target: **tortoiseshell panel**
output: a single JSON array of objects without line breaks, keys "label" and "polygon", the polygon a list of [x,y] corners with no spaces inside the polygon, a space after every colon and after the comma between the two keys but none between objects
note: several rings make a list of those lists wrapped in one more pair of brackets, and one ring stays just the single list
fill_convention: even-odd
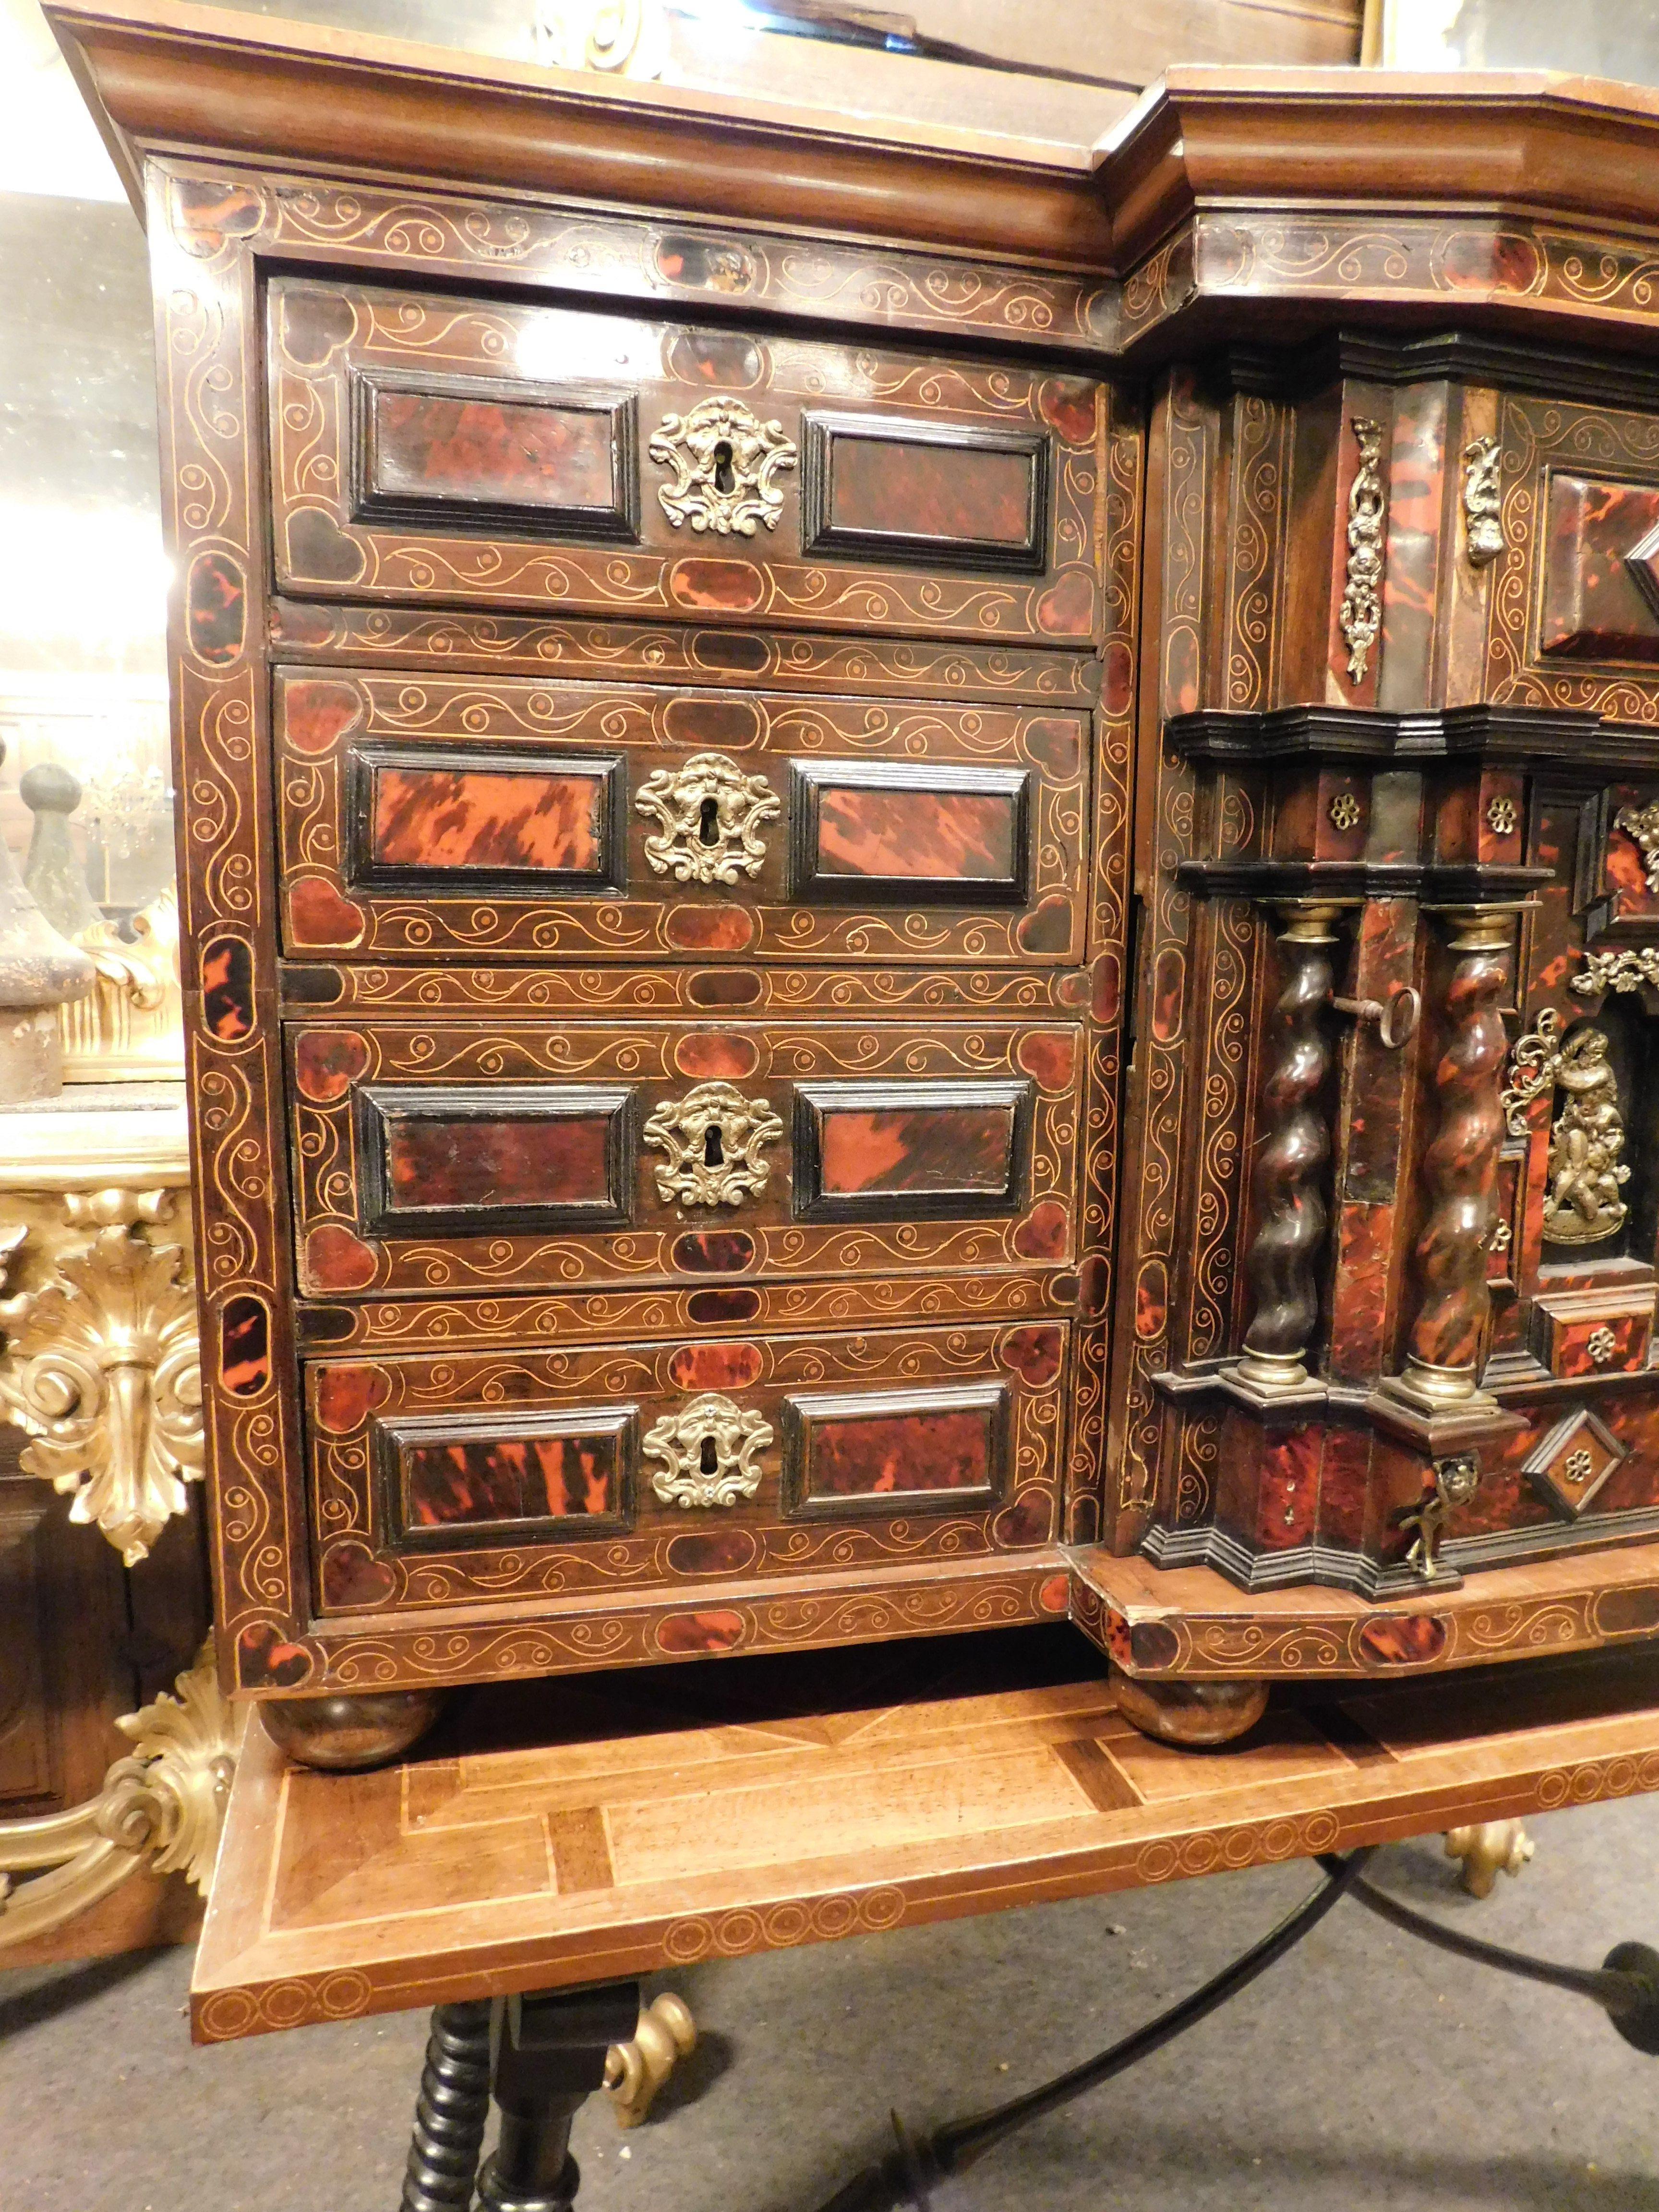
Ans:
[{"label": "tortoiseshell panel", "polygon": [[1011,1211],[1017,1206],[1032,1097],[1030,1083],[888,1084],[854,1082],[800,1085],[796,1087],[795,1209],[802,1219],[902,1219],[912,1212],[963,1216]]},{"label": "tortoiseshell panel", "polygon": [[786,1402],[795,1443],[790,1502],[794,1510],[811,1516],[845,1509],[848,1501],[901,1497],[908,1504],[930,1496],[947,1508],[969,1496],[995,1497],[1001,1485],[1006,1397],[1000,1384],[973,1388],[891,1392],[878,1395],[848,1394],[798,1394]]},{"label": "tortoiseshell panel", "polygon": [[549,1526],[546,1534],[608,1533],[628,1524],[634,1447],[634,1408],[575,1408],[566,1413],[504,1417],[441,1415],[386,1425],[370,1423],[371,1444],[392,1477],[392,1516],[405,1542],[423,1540],[430,1530],[443,1543],[459,1525],[470,1534],[483,1534],[495,1524],[580,1524],[568,1532]]},{"label": "tortoiseshell panel", "polygon": [[349,773],[360,797],[351,825],[353,851],[364,856],[349,872],[352,884],[417,886],[471,877],[481,890],[514,878],[514,888],[550,888],[558,883],[599,889],[611,882],[617,862],[611,848],[615,764],[566,762],[544,768],[478,761],[434,752],[429,759],[405,751],[353,755]]},{"label": "tortoiseshell panel", "polygon": [[1651,554],[1641,558],[1659,520],[1659,487],[1592,480],[1565,473],[1550,476],[1539,646],[1544,654],[1594,660],[1659,661],[1659,574]]},{"label": "tortoiseshell panel", "polygon": [[[463,955],[660,963],[738,954],[756,960],[1018,966],[1080,962],[1085,949],[1088,720],[1079,714],[1030,707],[559,682],[514,675],[278,669],[274,682],[285,947],[298,957]],[[660,842],[676,777],[701,755],[718,755],[755,817],[723,878],[699,881]]]},{"label": "tortoiseshell panel", "polygon": [[1046,433],[986,432],[961,427],[875,421],[857,416],[810,416],[804,421],[803,550],[828,557],[933,561],[990,571],[1038,571],[1045,565],[1052,453]]},{"label": "tortoiseshell panel", "polygon": [[617,480],[633,458],[623,447],[622,404],[559,405],[542,398],[514,399],[498,388],[440,379],[420,383],[411,378],[396,383],[364,378],[360,391],[362,494],[358,510],[416,518],[434,507],[442,521],[451,503],[465,510],[526,507],[574,530],[602,520],[627,528],[632,487]]},{"label": "tortoiseshell panel", "polygon": [[504,1085],[481,1083],[471,1085],[362,1085],[355,1094],[364,1228],[390,1237],[623,1224],[630,1218],[634,1101],[629,1090],[536,1085],[514,1093]]},{"label": "tortoiseshell panel", "polygon": [[[269,286],[268,353],[274,548],[278,588],[302,595],[486,605],[632,618],[709,617],[726,622],[1090,645],[1099,621],[1101,565],[1094,526],[1100,387],[1024,365],[836,345],[785,328],[760,333],[691,327],[629,313],[280,275]],[[793,449],[774,477],[781,499],[750,534],[696,530],[658,496],[678,481],[669,450],[690,410],[715,394],[737,399]],[[885,447],[892,472],[913,483],[915,536],[853,530],[829,562],[810,547],[808,416],[826,406]],[[572,501],[599,477],[598,447],[583,447],[570,412],[586,386],[599,386],[621,456],[637,416],[638,508],[629,514],[635,464],[618,459],[607,504]],[[853,512],[867,515],[877,493],[868,455],[854,456]]]},{"label": "tortoiseshell panel", "polygon": [[798,896],[867,897],[882,890],[933,899],[960,898],[969,887],[981,896],[1023,902],[1027,878],[1030,778],[1024,772],[868,765],[841,769],[815,763],[794,764],[793,778],[797,862],[795,886]]},{"label": "tortoiseshell panel", "polygon": [[[1053,1540],[1070,1324],[1057,1317],[1020,1325],[974,1323],[590,1345],[313,1358],[306,1365],[307,1490],[322,1610],[394,1615],[469,1600],[530,1602],[552,1595],[641,1593],[752,1577],[771,1585],[829,1566],[914,1567],[933,1559],[986,1559]],[[655,1492],[665,1455],[648,1448],[659,1425],[711,1390],[758,1421],[755,1493],[720,1509],[687,1510]]]},{"label": "tortoiseshell panel", "polygon": [[[299,1021],[289,1032],[299,1267],[307,1296],[490,1294],[513,1288],[599,1289],[734,1276],[801,1279],[1065,1266],[1073,1255],[1081,1030],[1076,1023],[886,1024],[635,1022],[553,1024],[521,1018],[489,1022]],[[672,1146],[677,1108],[710,1082],[774,1132],[744,1152],[741,1133],[731,1138],[727,1162],[744,1165],[735,1198],[696,1194]],[[869,1128],[886,1155],[866,1188],[823,1190],[819,1123],[836,1112],[880,1116]],[[850,1181],[860,1133],[831,1139],[838,1176]],[[707,1109],[685,1122],[700,1161]]]}]

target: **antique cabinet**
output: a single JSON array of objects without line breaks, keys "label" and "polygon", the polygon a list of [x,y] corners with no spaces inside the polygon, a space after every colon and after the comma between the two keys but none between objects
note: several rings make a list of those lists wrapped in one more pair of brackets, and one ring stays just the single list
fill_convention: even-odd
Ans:
[{"label": "antique cabinet", "polygon": [[449,1684],[1070,1616],[1101,1648],[1138,1723],[1192,1740],[1249,1726],[1274,1676],[1415,1672],[1659,1633],[1654,1034],[1659,949],[1659,372],[1646,366],[1659,118],[1650,94],[1565,82],[1197,70],[1170,77],[1095,150],[931,131],[902,144],[870,124],[541,72],[151,2],[49,12],[148,221],[175,587],[173,665],[209,1453],[222,1666],[300,1754],[340,1764],[410,1738]]}]

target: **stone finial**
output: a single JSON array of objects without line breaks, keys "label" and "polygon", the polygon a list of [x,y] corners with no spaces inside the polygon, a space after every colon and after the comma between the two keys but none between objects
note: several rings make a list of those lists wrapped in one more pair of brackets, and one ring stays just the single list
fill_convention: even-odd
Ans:
[{"label": "stone finial", "polygon": [[84,997],[94,986],[94,963],[56,930],[19,876],[9,851],[0,839],[0,1103],[21,1103],[57,1095],[63,1085],[63,1048],[58,1011],[59,1005]]},{"label": "stone finial", "polygon": [[19,794],[35,817],[22,881],[52,927],[71,940],[101,920],[69,836],[69,819],[82,801],[82,786],[70,770],[55,763],[41,763],[26,772],[20,780]]}]

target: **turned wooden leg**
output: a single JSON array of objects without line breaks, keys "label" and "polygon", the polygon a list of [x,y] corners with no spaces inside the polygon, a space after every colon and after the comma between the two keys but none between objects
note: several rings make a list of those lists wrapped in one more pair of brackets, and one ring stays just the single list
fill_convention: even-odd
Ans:
[{"label": "turned wooden leg", "polygon": [[1257,1680],[1213,1681],[1174,1680],[1150,1681],[1130,1677],[1114,1667],[1111,1680],[1118,1711],[1138,1730],[1159,1741],[1190,1747],[1220,1746],[1243,1735],[1260,1719],[1267,1704],[1267,1684]]},{"label": "turned wooden leg", "polygon": [[478,2178],[478,2212],[571,2212],[580,2174],[568,2148],[572,2122],[587,2096],[603,2086],[609,2049],[632,2037],[640,2016],[639,1985],[631,1982],[555,1995],[508,1998],[501,2007],[495,2035],[493,2091],[501,2112],[500,2143]]},{"label": "turned wooden leg", "polygon": [[445,2004],[434,2008],[399,2212],[470,2212],[489,2106],[492,2002],[484,2001]]},{"label": "turned wooden leg", "polygon": [[264,1701],[259,1708],[265,1730],[289,1757],[300,1764],[326,1771],[356,1771],[388,1763],[407,1750],[437,1723],[448,1693],[436,1689],[337,1695]]}]

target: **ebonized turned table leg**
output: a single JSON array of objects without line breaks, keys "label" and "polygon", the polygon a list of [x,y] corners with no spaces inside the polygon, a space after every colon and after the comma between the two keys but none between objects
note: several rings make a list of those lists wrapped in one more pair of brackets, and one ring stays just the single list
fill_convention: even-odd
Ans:
[{"label": "ebonized turned table leg", "polygon": [[570,2212],[579,2187],[580,2172],[568,2148],[573,2120],[587,2096],[603,2086],[608,2050],[632,2036],[640,2015],[639,1985],[629,1981],[574,1992],[505,1999],[496,2024],[492,2087],[501,2114],[500,2144],[478,2178],[479,2212]]},{"label": "ebonized turned table leg", "polygon": [[470,2212],[489,2106],[492,2002],[486,2000],[442,2004],[434,2008],[399,2212]]}]

